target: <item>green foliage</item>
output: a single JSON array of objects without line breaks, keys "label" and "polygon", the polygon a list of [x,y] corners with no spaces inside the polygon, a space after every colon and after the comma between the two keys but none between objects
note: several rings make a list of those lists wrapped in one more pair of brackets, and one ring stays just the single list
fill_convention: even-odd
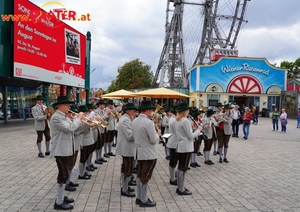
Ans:
[{"label": "green foliage", "polygon": [[300,58],[298,58],[295,62],[283,61],[281,62],[280,67],[280,68],[284,68],[287,69],[288,73],[287,71],[287,78],[299,78],[300,70]]},{"label": "green foliage", "polygon": [[138,59],[136,59],[126,63],[121,67],[118,68],[118,75],[115,80],[113,80],[107,90],[108,93],[111,92],[122,89],[128,90],[132,89],[136,89],[150,87],[153,79],[153,74],[150,70],[151,66],[145,64]]}]

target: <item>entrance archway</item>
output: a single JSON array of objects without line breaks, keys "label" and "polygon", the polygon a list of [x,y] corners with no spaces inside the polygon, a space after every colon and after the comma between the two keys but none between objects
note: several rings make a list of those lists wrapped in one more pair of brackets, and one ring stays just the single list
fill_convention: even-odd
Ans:
[{"label": "entrance archway", "polygon": [[262,89],[260,83],[254,77],[246,75],[240,75],[232,80],[230,84],[228,86],[227,92],[229,93],[233,93],[250,94],[260,94],[262,93]]}]

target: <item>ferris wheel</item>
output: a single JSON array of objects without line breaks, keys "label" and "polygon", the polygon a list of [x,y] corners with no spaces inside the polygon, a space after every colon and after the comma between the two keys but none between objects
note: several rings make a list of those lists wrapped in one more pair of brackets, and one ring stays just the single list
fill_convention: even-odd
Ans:
[{"label": "ferris wheel", "polygon": [[236,49],[237,38],[240,30],[248,21],[244,18],[247,6],[248,0],[167,0],[165,31],[165,41],[153,81],[153,87],[188,87],[188,70],[197,64],[207,64],[211,63],[211,53],[213,49]]}]

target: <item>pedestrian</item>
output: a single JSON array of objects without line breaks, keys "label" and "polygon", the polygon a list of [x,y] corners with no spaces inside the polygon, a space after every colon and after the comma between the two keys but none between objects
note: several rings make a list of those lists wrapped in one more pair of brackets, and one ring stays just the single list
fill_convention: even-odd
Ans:
[{"label": "pedestrian", "polygon": [[297,128],[300,128],[300,111],[298,109],[297,120]]},{"label": "pedestrian", "polygon": [[124,107],[124,115],[120,118],[118,127],[118,131],[116,151],[116,155],[121,155],[122,157],[121,172],[121,182],[122,180],[121,195],[124,196],[131,197],[135,197],[134,193],[131,192],[135,191],[128,186],[128,185],[131,179],[131,176],[133,172],[134,164],[134,159],[136,152],[136,150],[132,128],[132,121],[133,123],[135,113],[138,108],[132,103],[127,103]]},{"label": "pedestrian", "polygon": [[51,155],[55,157],[58,170],[57,183],[57,197],[54,204],[54,210],[72,210],[73,206],[68,203],[73,203],[75,199],[64,196],[64,192],[67,181],[69,177],[69,168],[70,160],[72,160],[75,151],[74,148],[74,133],[77,128],[80,127],[81,121],[83,117],[83,113],[79,113],[76,119],[75,118],[73,122],[65,115],[69,112],[70,106],[73,102],[69,100],[67,96],[58,96],[57,101],[54,105],[57,105],[57,110],[52,116],[50,122],[51,134],[52,140],[52,144]]},{"label": "pedestrian", "polygon": [[50,133],[50,129],[48,125],[47,116],[47,114],[45,114],[45,111],[47,107],[43,104],[43,98],[41,95],[37,95],[35,101],[36,99],[36,104],[33,108],[32,106],[32,114],[34,119],[34,123],[35,129],[37,133],[37,143],[38,153],[38,157],[43,158],[44,156],[41,149],[41,143],[43,139],[43,135],[45,136],[45,140],[46,150],[45,155],[48,156],[50,155],[50,140],[51,138]]},{"label": "pedestrian", "polygon": [[157,162],[158,155],[156,146],[159,141],[159,136],[161,136],[161,132],[155,130],[154,122],[150,118],[151,114],[156,107],[148,100],[144,100],[138,109],[140,112],[139,116],[134,120],[132,126],[135,143],[137,149],[136,154],[137,154],[138,168],[137,178],[136,182],[137,186],[137,194],[136,203],[141,207],[155,207],[156,203],[151,201],[147,196],[148,188],[148,181],[151,179],[154,168]]},{"label": "pedestrian", "polygon": [[246,140],[248,139],[250,127],[251,122],[252,118],[252,114],[249,108],[247,107],[245,107],[245,111],[243,117],[243,131],[244,135],[243,139]]},{"label": "pedestrian", "polygon": [[280,115],[276,106],[273,111],[272,115],[271,119],[272,118],[273,131],[276,131],[274,130],[278,131],[278,119]]},{"label": "pedestrian", "polygon": [[287,113],[286,113],[284,108],[282,108],[280,117],[281,125],[281,131],[282,133],[286,133],[286,125],[288,124],[287,117]]},{"label": "pedestrian", "polygon": [[238,105],[234,105],[234,109],[232,110],[231,111],[233,116],[232,125],[232,130],[233,134],[232,137],[234,137],[239,138],[238,134],[239,132],[239,126],[241,122],[242,116],[241,117],[241,112],[239,111],[239,107]]}]

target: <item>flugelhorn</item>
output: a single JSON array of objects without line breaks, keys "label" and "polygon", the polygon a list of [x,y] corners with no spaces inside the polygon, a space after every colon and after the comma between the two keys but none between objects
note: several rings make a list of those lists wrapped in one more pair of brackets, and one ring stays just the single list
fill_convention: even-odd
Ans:
[{"label": "flugelhorn", "polygon": [[99,121],[100,125],[97,125],[103,128],[104,129],[108,126],[108,122],[103,119],[98,113],[95,113],[93,119],[95,119],[95,121]]},{"label": "flugelhorn", "polygon": [[[94,121],[90,119],[85,116],[83,116],[81,120],[83,122],[89,125],[89,126],[93,126],[98,124]],[[75,118],[75,116],[79,115],[79,114],[71,110],[67,111],[70,112],[72,117]]]}]

